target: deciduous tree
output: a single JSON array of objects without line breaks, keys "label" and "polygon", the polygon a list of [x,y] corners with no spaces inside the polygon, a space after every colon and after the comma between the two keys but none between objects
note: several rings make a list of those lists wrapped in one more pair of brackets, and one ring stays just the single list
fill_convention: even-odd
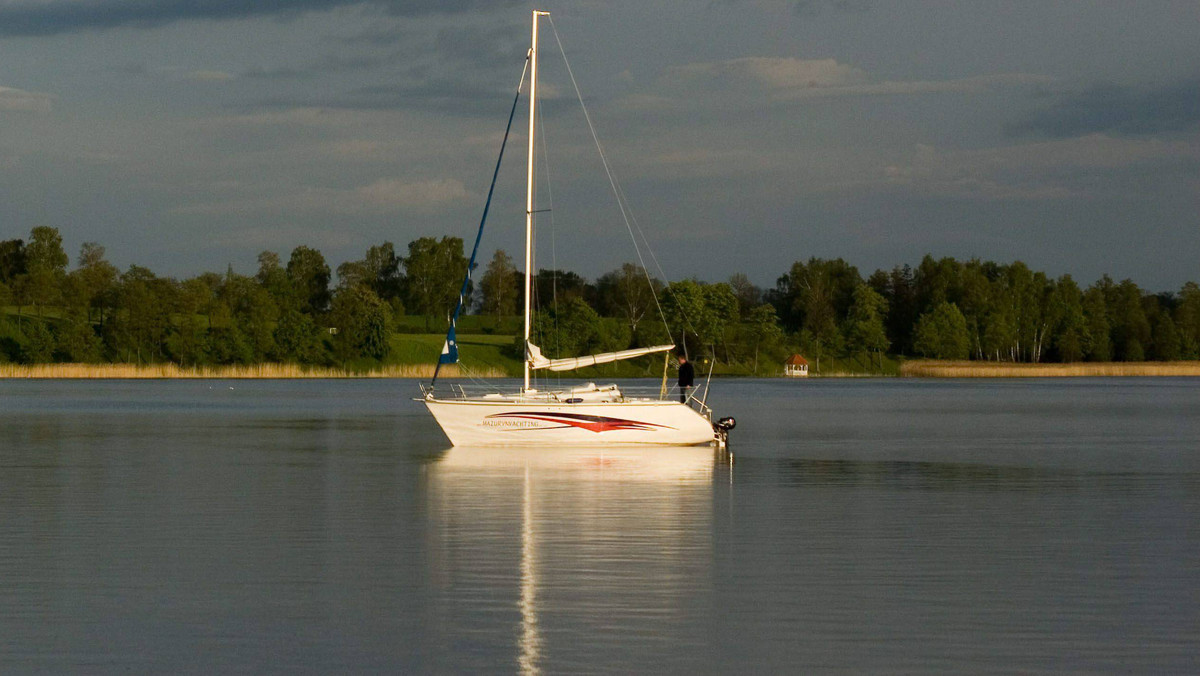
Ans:
[{"label": "deciduous tree", "polygon": [[516,269],[510,256],[503,249],[497,249],[489,263],[480,281],[481,303],[480,309],[482,313],[491,315],[496,318],[514,315],[518,310],[518,302],[522,295],[521,286],[524,278]]},{"label": "deciduous tree", "polygon": [[919,318],[914,335],[914,348],[924,356],[940,359],[964,359],[968,356],[969,346],[966,322],[961,312],[956,305],[943,301]]},{"label": "deciduous tree", "polygon": [[[463,243],[460,237],[443,237],[439,240],[431,237],[423,237],[408,243],[408,256],[404,258],[407,295],[406,307],[414,309],[425,318],[427,331],[430,327],[430,320],[436,316],[445,317],[447,322],[455,307],[468,262],[463,253]],[[470,287],[465,302],[469,304]]]},{"label": "deciduous tree", "polygon": [[330,298],[329,284],[332,273],[323,256],[318,250],[299,245],[292,253],[286,268],[286,275],[298,299],[301,310],[313,314],[320,314],[328,309]]}]

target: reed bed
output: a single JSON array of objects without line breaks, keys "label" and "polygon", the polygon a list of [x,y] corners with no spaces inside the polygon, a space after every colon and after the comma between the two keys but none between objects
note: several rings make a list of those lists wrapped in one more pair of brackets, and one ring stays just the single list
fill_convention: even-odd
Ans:
[{"label": "reed bed", "polygon": [[[134,364],[94,364],[63,363],[30,365],[0,364],[0,378],[55,379],[296,379],[305,378],[322,379],[345,378],[427,378],[433,375],[435,365],[429,364],[388,365],[367,371],[353,371],[336,368],[304,366],[293,364],[273,364],[183,367],[170,363],[142,365]],[[470,369],[470,377],[506,377],[504,372],[494,368]],[[458,366],[444,366],[440,374],[444,378],[452,378],[464,376]]]},{"label": "reed bed", "polygon": [[955,378],[1065,377],[1118,377],[1141,376],[1200,376],[1200,361],[1148,362],[1103,362],[1089,363],[1043,364],[995,362],[916,360],[903,363],[900,368],[900,376],[905,377]]}]

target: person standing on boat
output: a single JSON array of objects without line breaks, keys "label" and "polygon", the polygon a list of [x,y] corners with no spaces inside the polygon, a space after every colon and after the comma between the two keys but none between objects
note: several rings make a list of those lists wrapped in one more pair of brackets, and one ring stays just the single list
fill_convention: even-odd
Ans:
[{"label": "person standing on boat", "polygon": [[680,403],[686,403],[690,389],[694,383],[694,368],[685,355],[681,354],[678,357],[679,364],[678,369],[678,384],[680,391]]}]

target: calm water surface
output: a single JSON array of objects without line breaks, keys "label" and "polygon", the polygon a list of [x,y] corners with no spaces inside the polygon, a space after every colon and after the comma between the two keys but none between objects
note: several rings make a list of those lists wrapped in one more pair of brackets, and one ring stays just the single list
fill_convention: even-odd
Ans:
[{"label": "calm water surface", "polygon": [[359,673],[363,672],[966,673],[1198,673],[1200,664],[1200,381],[1185,378],[1004,381],[724,381],[710,398],[720,413],[738,416],[733,462],[709,449],[659,449],[655,452],[451,450],[413,396],[413,381],[0,381],[0,673]]}]

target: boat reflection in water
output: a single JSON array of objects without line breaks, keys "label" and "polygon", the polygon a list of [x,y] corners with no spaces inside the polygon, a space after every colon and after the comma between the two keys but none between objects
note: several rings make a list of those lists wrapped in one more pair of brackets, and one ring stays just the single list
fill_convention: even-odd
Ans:
[{"label": "boat reflection in water", "polygon": [[499,655],[511,655],[520,671],[533,674],[550,665],[554,671],[594,668],[612,659],[615,651],[634,664],[653,665],[670,646],[677,658],[679,646],[703,647],[704,638],[686,618],[706,618],[711,611],[712,516],[714,474],[728,471],[725,454],[706,447],[583,448],[539,449],[454,447],[428,467],[431,569],[444,598],[437,612],[443,636],[468,636],[470,645],[454,646],[456,652],[480,654],[480,665],[496,668]]}]

